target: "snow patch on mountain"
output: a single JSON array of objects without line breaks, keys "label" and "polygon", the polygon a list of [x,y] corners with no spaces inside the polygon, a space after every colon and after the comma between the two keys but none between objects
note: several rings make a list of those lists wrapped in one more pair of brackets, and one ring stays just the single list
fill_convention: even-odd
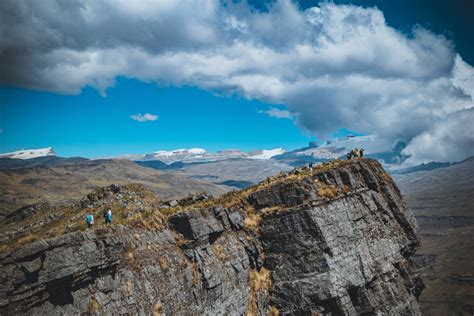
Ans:
[{"label": "snow patch on mountain", "polygon": [[193,148],[189,149],[178,149],[170,151],[157,151],[153,153],[153,155],[158,157],[162,156],[169,157],[179,155],[202,155],[207,153],[208,152],[204,149],[200,148]]},{"label": "snow patch on mountain", "polygon": [[210,153],[206,150],[201,148],[192,148],[188,149],[179,149],[167,151],[157,151],[141,155],[125,155],[117,158],[138,161],[151,161],[158,160],[170,165],[175,162],[191,163],[196,162],[207,162],[220,161],[228,159],[270,159],[275,156],[282,154],[286,151],[282,148],[279,148],[267,150],[258,150],[250,152],[245,152],[235,149],[222,150],[215,153]]},{"label": "snow patch on mountain", "polygon": [[252,155],[252,152],[248,158],[253,159],[270,159],[275,156],[285,153],[285,150],[282,148],[275,148],[277,149],[266,150],[262,150],[255,152],[254,151],[255,155]]},{"label": "snow patch on mountain", "polygon": [[56,156],[56,154],[52,147],[46,147],[48,148],[34,149],[24,149],[17,151],[1,154],[0,153],[0,158],[24,159],[28,159],[41,157],[50,156]]}]

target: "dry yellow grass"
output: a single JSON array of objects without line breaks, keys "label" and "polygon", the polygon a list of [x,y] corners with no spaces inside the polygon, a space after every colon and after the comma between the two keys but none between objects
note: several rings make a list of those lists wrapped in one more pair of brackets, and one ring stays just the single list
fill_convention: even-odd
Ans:
[{"label": "dry yellow grass", "polygon": [[224,246],[218,242],[214,242],[212,245],[213,252],[221,262],[225,262],[226,260],[226,256]]},{"label": "dry yellow grass", "polygon": [[258,271],[254,269],[251,270],[249,276],[249,283],[250,291],[249,304],[247,314],[249,316],[258,315],[257,297],[257,293],[262,290],[268,291],[271,286],[271,282],[270,271],[263,267]]},{"label": "dry yellow grass", "polygon": [[251,213],[248,214],[244,221],[244,227],[251,230],[258,231],[259,227],[261,223],[262,219],[261,215],[256,213],[251,212]]},{"label": "dry yellow grass", "polygon": [[161,302],[158,302],[154,304],[153,309],[153,316],[160,316],[161,314],[162,305]]},{"label": "dry yellow grass", "polygon": [[381,172],[379,175],[382,180],[385,184],[392,183],[392,178],[385,172]]},{"label": "dry yellow grass", "polygon": [[339,193],[339,190],[336,188],[332,186],[327,185],[323,185],[319,187],[317,192],[319,197],[323,198],[324,199],[333,199],[337,197]]},{"label": "dry yellow grass", "polygon": [[127,282],[126,292],[127,290],[127,295],[130,296],[131,296],[133,288],[133,284],[129,279]]},{"label": "dry yellow grass", "polygon": [[96,298],[93,296],[90,301],[89,304],[87,314],[92,315],[96,315],[100,309],[101,306],[100,305]]},{"label": "dry yellow grass", "polygon": [[269,306],[269,307],[267,311],[267,316],[278,316],[280,315],[280,311],[274,306]]},{"label": "dry yellow grass", "polygon": [[170,267],[170,263],[167,257],[165,256],[160,256],[158,259],[159,264],[160,266],[164,271],[168,271]]},{"label": "dry yellow grass", "polygon": [[271,207],[267,207],[260,210],[260,213],[264,215],[267,215],[274,212],[281,211],[283,208],[279,206],[275,206]]},{"label": "dry yellow grass", "polygon": [[198,284],[200,277],[199,269],[197,263],[193,261],[192,266],[192,285],[195,286]]},{"label": "dry yellow grass", "polygon": [[15,245],[16,247],[39,240],[39,238],[37,235],[33,234],[32,234],[20,238],[16,240]]},{"label": "dry yellow grass", "polygon": [[263,289],[267,290],[271,287],[271,283],[270,272],[269,270],[263,267],[258,271],[256,269],[252,269],[249,277],[251,290],[255,293]]}]

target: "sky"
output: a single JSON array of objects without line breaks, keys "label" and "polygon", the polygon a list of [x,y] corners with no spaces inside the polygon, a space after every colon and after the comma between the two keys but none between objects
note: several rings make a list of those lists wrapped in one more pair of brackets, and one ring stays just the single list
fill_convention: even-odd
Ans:
[{"label": "sky", "polygon": [[201,147],[213,151],[231,148],[246,150],[277,148],[292,149],[305,146],[308,141],[323,141],[352,132],[376,136],[381,150],[389,150],[399,139],[409,144],[405,150],[411,164],[433,161],[458,161],[474,154],[474,68],[474,39],[474,2],[467,0],[445,1],[377,1],[373,0],[322,2],[313,1],[229,2],[210,0],[163,1],[151,0],[132,2],[124,0],[33,1],[7,0],[0,3],[0,152],[52,146],[62,156],[102,157],[180,148]]}]

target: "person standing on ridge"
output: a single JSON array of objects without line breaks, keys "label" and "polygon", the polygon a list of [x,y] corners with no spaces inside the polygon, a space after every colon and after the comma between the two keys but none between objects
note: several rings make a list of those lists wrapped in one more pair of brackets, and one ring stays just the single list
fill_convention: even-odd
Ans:
[{"label": "person standing on ridge", "polygon": [[93,226],[94,222],[94,217],[92,213],[93,212],[89,212],[86,217],[86,221],[88,228],[91,228]]},{"label": "person standing on ridge", "polygon": [[111,209],[108,209],[106,216],[106,224],[111,224],[112,222],[112,214]]}]

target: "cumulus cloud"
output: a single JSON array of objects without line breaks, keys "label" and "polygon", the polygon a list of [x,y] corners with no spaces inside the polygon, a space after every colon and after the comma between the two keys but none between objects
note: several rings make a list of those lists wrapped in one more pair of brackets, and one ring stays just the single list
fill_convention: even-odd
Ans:
[{"label": "cumulus cloud", "polygon": [[426,163],[432,161],[459,161],[469,156],[474,156],[474,129],[473,125],[474,119],[474,109],[469,109],[454,113],[443,120],[439,121],[428,130],[416,136],[404,150],[403,154],[411,156],[406,162],[407,165],[416,165],[420,163]]},{"label": "cumulus cloud", "polygon": [[294,114],[287,110],[282,110],[278,108],[274,107],[270,107],[266,110],[259,110],[258,113],[265,114],[270,117],[281,119],[288,119],[293,120],[295,116]]},{"label": "cumulus cloud", "polygon": [[155,121],[156,120],[159,118],[158,115],[151,114],[149,113],[145,113],[143,116],[140,112],[139,114],[135,114],[130,116],[130,118],[139,122]]},{"label": "cumulus cloud", "polygon": [[[254,11],[245,3],[226,2],[224,6],[219,0],[143,1],[81,0],[68,2],[56,0],[43,1],[7,0],[0,3],[0,82],[62,93],[79,93],[84,86],[93,86],[103,93],[114,84],[117,76],[156,82],[161,85],[191,85],[223,94],[236,94],[274,104],[284,104],[301,129],[326,140],[333,131],[343,128],[377,136],[387,149],[400,139],[410,144],[432,137],[443,137],[434,130],[440,128],[443,121],[468,116],[473,106],[473,68],[462,60],[448,39],[416,26],[408,37],[388,26],[381,11],[377,9],[327,3],[302,11],[289,0],[278,0],[265,12]],[[460,154],[447,154],[444,159],[449,160],[469,154],[467,148],[459,148]],[[412,152],[413,156],[422,160],[431,159]]]}]

